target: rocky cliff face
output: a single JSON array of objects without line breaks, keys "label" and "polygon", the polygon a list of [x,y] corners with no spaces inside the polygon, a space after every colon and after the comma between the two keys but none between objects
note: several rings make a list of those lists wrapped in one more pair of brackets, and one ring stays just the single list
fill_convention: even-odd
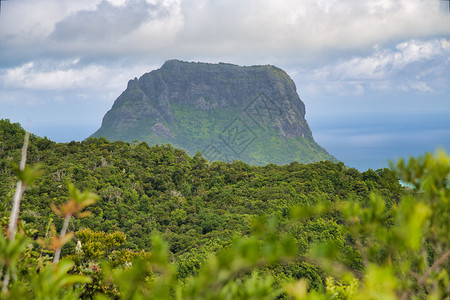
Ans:
[{"label": "rocky cliff face", "polygon": [[104,116],[101,128],[93,136],[103,136],[111,140],[121,140],[128,141],[139,140],[154,144],[169,143],[184,149],[191,155],[200,150],[206,158],[224,160],[240,159],[254,164],[277,163],[281,164],[293,161],[308,162],[334,158],[314,142],[311,131],[305,119],[305,106],[297,94],[295,84],[283,70],[273,66],[258,66],[244,67],[228,64],[191,63],[174,60],[169,60],[161,68],[129,81],[127,88],[118,98],[109,112]]}]

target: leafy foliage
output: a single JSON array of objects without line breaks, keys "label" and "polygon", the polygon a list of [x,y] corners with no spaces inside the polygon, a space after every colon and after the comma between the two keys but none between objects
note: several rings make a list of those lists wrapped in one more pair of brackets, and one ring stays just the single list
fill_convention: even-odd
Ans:
[{"label": "leafy foliage", "polygon": [[[169,146],[149,147],[145,144],[110,143],[103,139],[90,139],[81,143],[57,144],[31,135],[29,157],[32,162],[41,161],[43,173],[24,195],[17,237],[14,241],[0,234],[0,263],[3,288],[2,298],[18,298],[30,295],[37,299],[111,298],[116,299],[348,299],[372,298],[393,299],[428,298],[442,299],[450,296],[449,274],[450,240],[449,231],[450,157],[443,151],[391,165],[392,171],[386,169],[361,173],[340,163],[324,162],[307,165],[294,163],[284,166],[253,167],[238,161],[231,164],[218,162],[210,163],[197,154],[192,159],[184,153]],[[76,237],[63,248],[64,260],[51,262],[54,249],[46,250],[44,241],[57,232],[51,226],[64,227],[63,223],[49,208],[52,203],[64,209],[53,209],[65,219],[74,197],[84,204],[70,214],[77,215],[88,205],[93,214],[82,219],[71,219],[70,227]],[[0,174],[0,188],[7,193],[2,195],[2,224],[8,224],[7,206],[15,178],[7,163],[19,159],[20,144],[17,149],[0,152],[0,161],[5,167]],[[100,197],[96,203],[80,201],[96,197],[90,192],[79,192],[72,184],[67,187],[61,183],[69,178],[78,186],[95,191]],[[399,179],[415,188],[403,188],[397,183]],[[0,127],[16,127],[6,120]],[[23,133],[19,130],[7,129],[3,131]],[[33,242],[38,237],[41,243]]]},{"label": "leafy foliage", "polygon": [[[21,217],[34,224],[42,236],[46,231],[46,226],[51,217],[59,231],[64,221],[56,216],[50,206],[59,207],[67,201],[69,193],[66,181],[75,182],[78,188],[91,191],[99,195],[97,202],[90,206],[91,215],[80,219],[71,218],[69,226],[73,232],[87,227],[95,231],[109,233],[119,230],[127,235],[127,241],[124,247],[137,251],[148,250],[151,245],[151,233],[158,233],[167,241],[175,260],[189,269],[196,269],[207,257],[206,253],[215,252],[230,243],[234,232],[245,235],[251,232],[251,221],[255,216],[277,214],[281,219],[280,223],[285,224],[289,216],[289,210],[295,206],[307,207],[319,203],[334,204],[349,198],[361,203],[367,203],[369,194],[373,191],[383,193],[393,204],[399,198],[401,187],[391,173],[381,170],[361,173],[354,169],[348,169],[342,163],[322,162],[306,165],[295,163],[283,166],[269,165],[262,167],[251,166],[239,161],[233,163],[209,162],[199,154],[191,158],[183,151],[167,146],[149,147],[146,143],[132,144],[121,142],[110,143],[104,138],[60,144],[31,136],[28,158],[29,164],[42,163],[42,174],[23,199]],[[17,150],[0,152],[0,164],[5,168],[0,173],[0,200],[6,204],[10,201],[15,178],[9,167],[9,161],[19,160],[20,146]],[[321,228],[317,225],[315,230],[299,242],[308,244],[322,234]],[[339,215],[322,218],[322,226],[335,226]],[[299,235],[314,228],[311,224],[301,224],[295,229]],[[75,243],[71,243],[62,249],[62,255],[74,254]],[[4,135],[1,139],[5,142],[17,138]],[[2,127],[17,127],[4,121]],[[192,258],[199,263],[183,261]]]}]

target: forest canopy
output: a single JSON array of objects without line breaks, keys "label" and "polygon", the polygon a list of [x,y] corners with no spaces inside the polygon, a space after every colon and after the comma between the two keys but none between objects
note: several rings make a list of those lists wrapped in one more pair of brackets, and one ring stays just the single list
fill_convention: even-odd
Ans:
[{"label": "forest canopy", "polygon": [[[3,297],[7,298],[32,292],[37,299],[40,285],[53,280],[63,282],[54,294],[55,300],[63,297],[140,299],[189,298],[222,299],[300,299],[311,297],[330,299],[357,298],[364,295],[375,298],[448,297],[449,243],[449,156],[444,152],[392,164],[391,169],[369,170],[364,173],[340,163],[326,161],[310,164],[251,166],[240,161],[229,163],[206,161],[200,152],[190,158],[185,152],[166,145],[150,147],[145,143],[110,142],[103,138],[90,138],[81,142],[57,143],[31,134],[27,152],[27,164],[32,167],[21,170],[12,166],[21,160],[25,130],[7,120],[0,120],[0,195],[3,232],[0,242]],[[20,206],[18,239],[12,240],[7,238],[11,206],[17,179],[33,177],[33,183],[25,192]],[[62,261],[55,261],[55,251],[60,248]],[[413,187],[407,189],[399,184],[399,178]],[[64,241],[62,233],[66,226],[67,236]]]}]

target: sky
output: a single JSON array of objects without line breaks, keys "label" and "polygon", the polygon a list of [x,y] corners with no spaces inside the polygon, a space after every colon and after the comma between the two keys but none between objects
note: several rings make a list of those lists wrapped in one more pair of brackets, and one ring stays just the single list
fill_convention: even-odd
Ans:
[{"label": "sky", "polygon": [[450,152],[450,26],[449,1],[436,0],[161,0],[10,0],[1,2],[0,27],[0,116],[22,124],[27,130],[57,141],[83,140],[99,128],[103,116],[126,87],[129,80],[158,68],[168,59],[209,62],[224,62],[242,65],[275,65],[285,70],[295,82],[300,97],[306,105],[306,116],[316,140],[332,154],[349,165],[360,169],[382,167],[386,160],[401,155],[416,155],[443,145]]}]

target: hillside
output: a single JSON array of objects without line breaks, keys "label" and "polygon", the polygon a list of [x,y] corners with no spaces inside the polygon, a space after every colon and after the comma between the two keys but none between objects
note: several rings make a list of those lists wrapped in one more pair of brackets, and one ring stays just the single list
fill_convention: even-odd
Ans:
[{"label": "hillside", "polygon": [[[336,233],[341,217],[337,215],[310,221],[299,227],[288,229],[289,212],[292,207],[339,203],[349,198],[362,203],[368,203],[370,193],[375,191],[383,194],[391,203],[395,203],[400,196],[401,188],[397,181],[387,169],[361,173],[355,169],[329,161],[306,164],[293,163],[286,165],[251,166],[241,161],[230,163],[208,161],[199,154],[191,157],[181,150],[168,146],[149,147],[146,143],[132,144],[120,141],[110,142],[103,138],[90,138],[83,142],[57,143],[32,135],[29,149],[28,160],[30,164],[42,163],[43,173],[33,188],[27,192],[23,200],[21,218],[27,222],[35,225],[42,235],[51,217],[58,228],[63,222],[53,214],[50,203],[58,205],[67,200],[66,181],[74,182],[78,188],[91,190],[100,196],[101,200],[91,207],[92,216],[82,219],[73,219],[70,226],[73,231],[84,228],[111,233],[117,230],[126,233],[127,241],[124,247],[138,251],[143,249],[148,250],[151,245],[151,234],[158,232],[168,241],[171,254],[182,265],[184,277],[196,271],[209,252],[214,252],[229,244],[235,234],[246,235],[250,233],[253,218],[264,215],[277,215],[280,219],[283,230],[294,230],[298,235],[298,246],[305,250],[312,241],[330,238],[330,232]],[[19,160],[21,142],[25,132],[18,124],[10,124],[7,120],[0,123],[0,203],[7,203],[11,199],[15,180],[9,162]],[[63,249],[65,254],[74,252],[75,242]],[[331,237],[344,243],[345,237],[339,234]],[[348,251],[353,251],[350,244],[345,243]],[[351,266],[361,268],[356,260]]]},{"label": "hillside", "polygon": [[[28,161],[32,166],[22,171],[13,166],[19,159],[24,131],[19,124],[12,124],[7,120],[0,120],[0,276],[2,299],[239,299],[365,299],[448,298],[449,243],[448,234],[450,157],[443,150],[414,159],[400,160],[391,169],[361,172],[330,161],[307,164],[252,166],[240,161],[230,163],[206,161],[199,152],[193,157],[170,146],[149,147],[146,143],[110,142],[103,138],[91,138],[83,142],[57,143],[31,135],[28,150]],[[11,237],[12,227],[8,224],[16,179],[14,172],[28,186],[21,203],[17,235]],[[405,189],[399,185],[397,177],[415,188]],[[57,254],[62,249],[62,260]],[[92,215],[85,211],[85,204]]]},{"label": "hillside", "polygon": [[91,136],[96,137],[104,137],[112,141],[119,140],[129,142],[136,140],[146,142],[150,145],[170,144],[177,148],[185,150],[191,156],[200,151],[207,159],[229,162],[240,160],[250,164],[261,165],[272,163],[283,165],[296,161],[302,163],[307,163],[325,160],[337,161],[314,141],[313,135],[305,118],[305,106],[298,96],[294,82],[283,70],[270,65],[245,67],[229,64],[190,63],[176,60],[169,60],[161,68],[129,81],[127,88],[117,99],[111,109],[104,117],[100,129]]}]

